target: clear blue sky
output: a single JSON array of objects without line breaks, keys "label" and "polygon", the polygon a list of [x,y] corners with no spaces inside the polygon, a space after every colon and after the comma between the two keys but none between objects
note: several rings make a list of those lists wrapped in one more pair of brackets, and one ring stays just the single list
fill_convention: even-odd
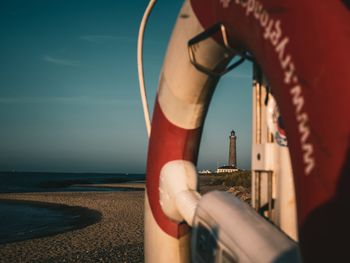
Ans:
[{"label": "clear blue sky", "polygon": [[[147,139],[139,93],[136,62],[136,50],[138,29],[147,1],[83,0],[21,0],[1,0],[0,5],[0,142],[0,170],[38,171],[139,172],[145,172],[147,149]],[[238,165],[243,168],[250,168],[251,120],[251,65],[247,63],[225,77],[220,82],[209,110],[202,140],[199,162],[199,168],[213,169],[218,165],[226,164],[228,152],[228,136],[231,129],[235,130],[238,137]],[[171,1],[159,0],[154,10],[147,28],[144,46],[145,74],[150,107],[153,108],[159,74],[170,34],[182,1]]]}]

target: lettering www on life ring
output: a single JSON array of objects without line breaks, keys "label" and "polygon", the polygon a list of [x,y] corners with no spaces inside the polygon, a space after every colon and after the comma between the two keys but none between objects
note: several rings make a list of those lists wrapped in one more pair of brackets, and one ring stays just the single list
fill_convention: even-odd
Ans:
[{"label": "lettering www on life ring", "polygon": [[[253,16],[259,23],[263,30],[263,38],[268,41],[274,48],[275,53],[279,60],[279,63],[284,75],[284,83],[289,86],[289,92],[291,96],[291,100],[295,110],[295,116],[298,126],[301,148],[303,155],[304,171],[305,175],[310,175],[315,166],[314,147],[310,139],[310,131],[309,118],[308,114],[305,110],[305,99],[303,95],[302,88],[297,75],[295,66],[292,55],[287,51],[288,49],[289,37],[284,35],[282,30],[281,21],[272,19],[269,14],[263,6],[262,3],[256,0],[235,0],[235,3],[244,8],[246,16]],[[227,7],[232,1],[226,1],[221,0],[223,7]]]}]

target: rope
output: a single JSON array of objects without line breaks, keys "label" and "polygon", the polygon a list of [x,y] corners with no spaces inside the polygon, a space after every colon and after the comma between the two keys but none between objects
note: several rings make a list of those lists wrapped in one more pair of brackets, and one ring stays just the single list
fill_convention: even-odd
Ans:
[{"label": "rope", "polygon": [[146,9],[141,22],[138,37],[137,55],[138,73],[140,89],[140,92],[143,109],[146,127],[148,137],[150,137],[151,128],[151,124],[148,105],[144,80],[143,63],[143,42],[145,27],[147,23],[148,18],[156,2],[156,0],[150,0],[150,1]]}]

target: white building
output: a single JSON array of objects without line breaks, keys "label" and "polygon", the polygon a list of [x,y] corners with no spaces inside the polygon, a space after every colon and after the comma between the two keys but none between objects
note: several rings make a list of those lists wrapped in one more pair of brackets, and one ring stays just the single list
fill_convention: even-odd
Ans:
[{"label": "white building", "polygon": [[218,167],[216,170],[216,173],[229,173],[238,171],[238,169],[233,166],[220,166],[222,167]]},{"label": "white building", "polygon": [[197,172],[199,173],[197,174],[209,174],[213,173],[209,170],[202,170]]}]

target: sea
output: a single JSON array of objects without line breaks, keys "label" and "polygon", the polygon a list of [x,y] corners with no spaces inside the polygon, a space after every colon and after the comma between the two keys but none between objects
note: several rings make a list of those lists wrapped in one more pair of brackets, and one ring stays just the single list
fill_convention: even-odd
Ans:
[{"label": "sea", "polygon": [[[22,201],[0,200],[0,247],[8,243],[17,242],[29,239],[52,235],[83,227],[99,220],[100,216],[96,211],[92,211],[86,208],[81,208],[58,205],[52,205],[45,203]],[[129,182],[144,182],[145,174],[80,173],[58,173],[36,172],[0,172],[0,193],[19,193],[42,192],[54,192],[119,191],[137,191],[137,189],[88,186],[90,184],[105,184]]]}]

